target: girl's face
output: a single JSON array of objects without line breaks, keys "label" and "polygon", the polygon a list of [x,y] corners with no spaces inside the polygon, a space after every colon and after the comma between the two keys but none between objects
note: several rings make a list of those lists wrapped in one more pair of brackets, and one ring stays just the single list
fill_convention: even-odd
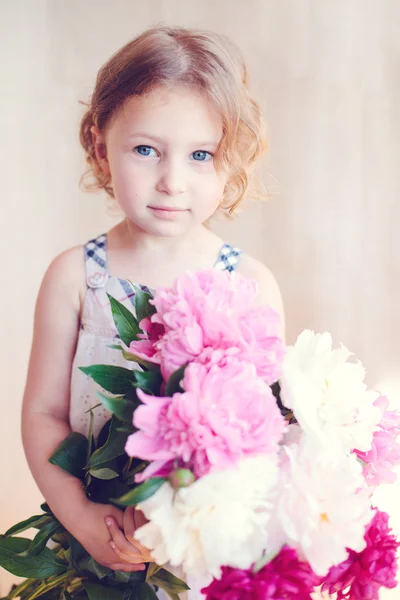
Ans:
[{"label": "girl's face", "polygon": [[138,227],[151,235],[172,236],[186,233],[192,226],[205,222],[216,210],[222,198],[228,173],[216,170],[213,158],[222,134],[221,123],[214,109],[201,92],[183,87],[158,87],[145,96],[131,97],[112,119],[103,138],[97,133],[97,142],[105,141],[106,155],[99,163],[110,173],[115,196],[126,216]]}]

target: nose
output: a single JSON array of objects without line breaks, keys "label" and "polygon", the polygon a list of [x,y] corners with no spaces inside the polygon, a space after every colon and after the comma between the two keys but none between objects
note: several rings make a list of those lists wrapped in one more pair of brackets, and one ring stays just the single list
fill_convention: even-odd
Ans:
[{"label": "nose", "polygon": [[163,164],[159,179],[156,187],[157,191],[164,193],[170,196],[180,195],[186,191],[187,187],[184,165],[180,164],[178,160],[169,160]]}]

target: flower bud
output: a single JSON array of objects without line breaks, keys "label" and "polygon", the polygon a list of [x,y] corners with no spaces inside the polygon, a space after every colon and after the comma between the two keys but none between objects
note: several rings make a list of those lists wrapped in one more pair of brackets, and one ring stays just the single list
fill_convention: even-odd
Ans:
[{"label": "flower bud", "polygon": [[171,472],[169,476],[169,481],[171,485],[174,489],[178,489],[190,486],[195,480],[194,474],[188,469],[181,468]]}]

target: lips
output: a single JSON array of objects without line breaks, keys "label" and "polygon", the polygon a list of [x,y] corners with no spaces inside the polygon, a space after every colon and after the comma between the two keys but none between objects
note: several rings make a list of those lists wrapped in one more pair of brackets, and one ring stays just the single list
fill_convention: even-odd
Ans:
[{"label": "lips", "polygon": [[186,209],[181,208],[177,207],[173,207],[155,206],[151,206],[148,208],[152,208],[150,209],[158,211],[175,212],[184,212]]},{"label": "lips", "polygon": [[154,216],[157,218],[165,220],[170,220],[179,219],[183,215],[188,212],[187,209],[180,208],[176,207],[156,206],[148,206]]}]

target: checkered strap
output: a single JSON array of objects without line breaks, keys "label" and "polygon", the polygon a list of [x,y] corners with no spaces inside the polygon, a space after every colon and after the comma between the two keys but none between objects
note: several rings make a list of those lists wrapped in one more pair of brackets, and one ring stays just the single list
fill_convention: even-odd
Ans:
[{"label": "checkered strap", "polygon": [[104,286],[109,277],[107,267],[107,246],[106,248],[107,236],[103,234],[85,244],[85,255],[86,279],[88,287],[96,289]]},{"label": "checkered strap", "polygon": [[[86,279],[88,287],[95,289],[104,287],[109,277],[107,266],[107,236],[103,234],[89,241],[85,246]],[[234,247],[229,244],[224,244],[220,251],[218,258],[215,264],[215,268],[219,270],[231,272],[235,270],[239,262],[242,251],[238,248]]]},{"label": "checkered strap", "polygon": [[224,244],[220,252],[219,256],[215,265],[215,268],[222,271],[227,271],[231,272],[235,270],[239,262],[242,251],[238,248],[232,246],[228,244]]}]

